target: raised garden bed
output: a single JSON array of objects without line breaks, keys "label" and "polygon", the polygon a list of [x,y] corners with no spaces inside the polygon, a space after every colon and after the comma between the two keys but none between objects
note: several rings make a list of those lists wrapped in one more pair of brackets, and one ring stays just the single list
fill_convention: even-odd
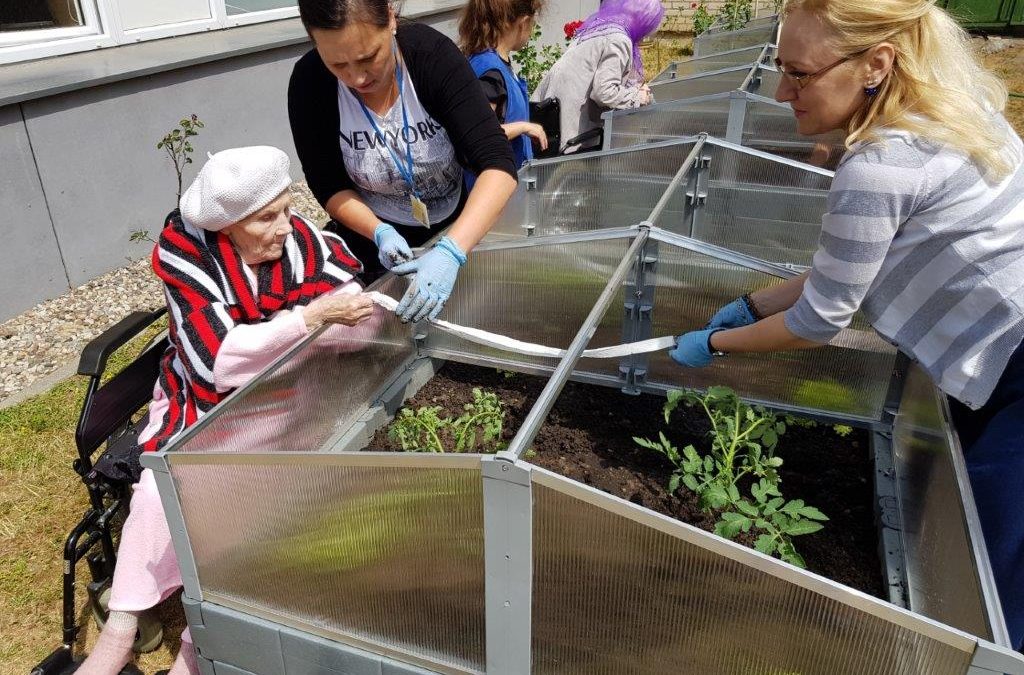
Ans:
[{"label": "raised garden bed", "polygon": [[[710,422],[701,410],[680,405],[672,414],[670,426],[666,427],[661,413],[666,399],[653,395],[628,396],[613,388],[569,382],[566,386],[526,456],[528,461],[572,479],[708,531],[714,531],[718,516],[702,508],[696,494],[682,486],[672,495],[666,490],[675,467],[665,456],[636,444],[634,436],[656,437],[662,429],[680,449],[691,443],[703,454],[708,450]],[[872,483],[874,469],[867,432],[857,428],[843,437],[826,424],[807,427],[790,424],[780,438],[775,453],[784,460],[779,470],[782,489],[787,499],[800,499],[821,509],[829,518],[822,530],[793,539],[809,570],[871,595],[887,599],[877,552],[878,544]],[[495,393],[506,411],[501,436],[506,442],[514,436],[547,380],[538,377],[449,362],[404,404],[407,410],[437,407],[439,417],[457,418],[474,399],[473,388]],[[389,434],[390,424],[378,429],[366,449],[372,451],[402,451],[400,440]],[[440,440],[448,448],[453,448],[457,439],[443,430]],[[735,540],[753,546],[755,534],[741,532]]]}]

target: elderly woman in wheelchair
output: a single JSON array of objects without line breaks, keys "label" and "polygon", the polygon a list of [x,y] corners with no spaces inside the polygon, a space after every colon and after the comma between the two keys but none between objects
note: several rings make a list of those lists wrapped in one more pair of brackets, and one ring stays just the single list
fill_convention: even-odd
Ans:
[{"label": "elderly woman in wheelchair", "polygon": [[[139,435],[128,471],[137,478],[123,530],[109,598],[109,615],[93,651],[76,672],[83,675],[116,674],[130,661],[140,613],[162,601],[182,584],[152,472],[138,467],[138,453],[160,449],[243,383],[323,323],[372,329],[374,305],[354,277],[362,268],[338,236],[321,231],[290,210],[289,161],[284,152],[272,147],[249,147],[223,151],[211,156],[168,219],[153,253],[153,268],[164,284],[168,308],[169,344],[160,361],[160,371],[149,409],[148,422]],[[173,675],[199,672],[187,628],[182,636],[182,647],[171,671]]]}]

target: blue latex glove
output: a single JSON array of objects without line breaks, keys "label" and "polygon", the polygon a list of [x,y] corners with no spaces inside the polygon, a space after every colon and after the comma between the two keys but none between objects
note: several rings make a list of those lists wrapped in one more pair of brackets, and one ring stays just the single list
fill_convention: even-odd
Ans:
[{"label": "blue latex glove", "polygon": [[705,326],[706,329],[721,328],[737,328],[755,323],[756,319],[751,312],[744,298],[742,297],[736,299],[719,309]]},{"label": "blue latex glove", "polygon": [[409,287],[396,309],[397,316],[404,322],[417,322],[426,317],[432,320],[438,316],[451,293],[460,267],[466,263],[466,254],[448,237],[444,235],[432,249],[419,258],[393,267],[392,272],[399,275],[405,275],[415,273],[416,277]]},{"label": "blue latex glove", "polygon": [[714,333],[725,329],[722,328],[714,328],[688,332],[678,337],[675,348],[669,351],[671,358],[680,365],[690,367],[704,367],[710,364],[713,358],[709,343],[710,336]]},{"label": "blue latex glove", "polygon": [[404,237],[402,237],[392,225],[380,222],[374,231],[374,241],[378,248],[378,258],[380,262],[386,269],[391,270],[395,265],[413,260],[414,257],[412,251]]}]

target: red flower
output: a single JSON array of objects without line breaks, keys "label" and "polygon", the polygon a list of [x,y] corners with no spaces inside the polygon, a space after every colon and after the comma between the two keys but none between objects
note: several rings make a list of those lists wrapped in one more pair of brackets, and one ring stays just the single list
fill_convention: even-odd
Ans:
[{"label": "red flower", "polygon": [[583,25],[583,21],[579,20],[571,21],[563,25],[563,29],[567,40],[571,40],[575,34],[579,27]]},{"label": "red flower", "polygon": [[696,2],[692,2],[691,5],[691,9],[695,9],[698,7],[698,3]]}]

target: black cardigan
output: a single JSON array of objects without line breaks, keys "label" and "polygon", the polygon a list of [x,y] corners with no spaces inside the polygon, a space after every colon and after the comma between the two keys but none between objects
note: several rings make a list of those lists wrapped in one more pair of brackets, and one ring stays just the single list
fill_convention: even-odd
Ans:
[{"label": "black cardigan", "polygon": [[[468,62],[451,40],[429,26],[403,22],[398,25],[397,41],[418,96],[426,112],[444,127],[455,149],[457,159],[463,167],[478,175],[485,169],[501,169],[516,178],[517,174],[511,147]],[[288,112],[294,143],[308,184],[313,194],[323,206],[337,192],[356,188],[345,168],[339,141],[338,80],[326,67],[314,48],[300,58],[293,69],[288,90]]]}]

